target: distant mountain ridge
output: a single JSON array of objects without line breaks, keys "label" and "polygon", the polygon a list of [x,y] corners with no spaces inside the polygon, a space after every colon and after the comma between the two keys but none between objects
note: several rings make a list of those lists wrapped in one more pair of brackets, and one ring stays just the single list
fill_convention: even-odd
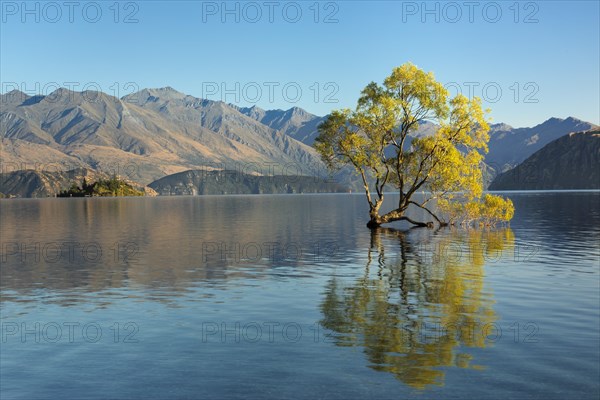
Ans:
[{"label": "distant mountain ridge", "polygon": [[236,108],[242,113],[272,128],[282,132],[305,144],[313,146],[314,140],[318,135],[318,126],[327,118],[317,116],[297,107],[293,107],[287,110],[264,110],[258,107],[254,106],[249,108]]},{"label": "distant mountain ridge", "polygon": [[[253,175],[289,174],[325,177],[327,172],[316,151],[311,147],[318,132],[317,127],[326,117],[317,116],[297,107],[286,110],[264,110],[258,107],[242,107],[187,95],[169,87],[155,89],[144,89],[119,99],[100,92],[74,92],[61,88],[46,96],[29,96],[16,90],[0,96],[0,154],[3,172],[29,169],[61,171],[83,168],[124,176],[131,180],[147,184],[170,174],[202,168],[208,170],[237,169]],[[512,168],[549,142],[571,132],[592,129],[595,125],[570,117],[566,119],[552,118],[532,128],[513,128],[505,124],[491,125],[489,151],[486,158],[486,176],[493,177],[500,171]],[[338,183],[358,190],[357,178],[347,169],[333,175]],[[413,136],[424,136],[435,132],[436,124],[423,122]]]},{"label": "distant mountain ridge", "polygon": [[[491,124],[489,133],[490,139],[488,145],[489,150],[483,160],[495,175],[513,168],[535,152],[556,139],[570,133],[585,131],[597,128],[595,124],[590,123],[571,117],[565,119],[557,118],[551,118],[533,127],[514,128],[505,123]],[[438,126],[425,120],[413,135],[416,137],[429,135],[434,133]]]},{"label": "distant mountain ridge", "polygon": [[[98,92],[76,92],[60,89],[47,96],[30,97],[22,93],[11,92],[1,97],[0,126],[3,143],[1,156],[4,163],[25,164],[32,159],[38,159],[41,164],[49,162],[77,167],[108,170],[116,164],[135,166],[134,175],[128,177],[146,184],[166,175],[185,170],[208,166],[219,169],[246,164],[261,166],[277,164],[281,169],[290,164],[302,165],[306,175],[317,174],[325,175],[325,168],[314,149],[241,113],[225,103],[195,98],[178,92],[171,88],[147,89],[120,99]],[[40,157],[40,146],[47,146],[48,158]]]},{"label": "distant mountain ridge", "polygon": [[495,124],[491,126],[490,133],[489,151],[485,158],[485,162],[498,172],[502,172],[512,168],[522,162],[528,157],[549,143],[569,133],[585,131],[596,128],[596,125],[571,117],[565,119],[555,118],[551,118],[542,123],[530,128],[513,128],[506,124]]},{"label": "distant mountain ridge", "polygon": [[191,170],[167,176],[148,185],[160,195],[211,195],[234,194],[267,194],[332,193],[344,193],[350,191],[345,187],[339,184],[314,177],[304,176],[260,176],[244,174],[237,171],[219,171]]},{"label": "distant mountain ridge", "polygon": [[540,149],[515,168],[500,175],[491,183],[489,190],[531,190],[584,189],[600,189],[600,129],[573,133],[558,138]]}]

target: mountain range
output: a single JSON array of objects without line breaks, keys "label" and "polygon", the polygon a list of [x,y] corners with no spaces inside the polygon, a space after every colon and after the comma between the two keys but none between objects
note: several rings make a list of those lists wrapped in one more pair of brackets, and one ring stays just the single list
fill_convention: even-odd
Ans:
[{"label": "mountain range", "polygon": [[280,131],[305,144],[312,145],[318,134],[318,126],[327,118],[317,116],[297,107],[293,107],[287,110],[264,110],[255,106],[248,108],[237,108],[241,113],[250,117],[276,130]]},{"label": "mountain range", "polygon": [[522,190],[585,189],[600,189],[600,129],[589,131],[572,133],[563,136],[548,144],[536,152],[516,167],[501,174],[494,179],[490,186],[490,190]]},{"label": "mountain range", "polygon": [[[252,175],[300,175],[326,177],[328,173],[312,145],[317,134],[317,127],[327,117],[317,116],[297,107],[286,110],[264,110],[258,107],[244,108],[222,102],[203,99],[181,93],[170,87],[147,89],[119,98],[95,91],[74,92],[62,88],[45,96],[29,96],[16,90],[0,96],[0,129],[2,172],[31,169],[38,170],[67,171],[77,168],[86,168],[109,174],[115,173],[145,185],[168,175],[189,170],[235,170]],[[491,125],[489,152],[486,157],[490,177],[514,167],[548,143],[568,133],[592,129],[595,125],[571,117],[564,119],[552,118],[532,128],[513,128],[505,124]],[[357,179],[348,169],[334,175],[333,179],[340,184],[357,188]],[[427,135],[435,131],[436,125],[424,122],[414,136]]]},{"label": "mountain range", "polygon": [[325,174],[325,169],[313,148],[240,112],[226,103],[200,99],[185,95],[170,88],[146,89],[120,99],[98,92],[76,92],[60,89],[47,96],[30,97],[20,92],[13,91],[1,96],[0,122],[2,143],[1,157],[6,168],[29,169],[33,163],[57,166],[85,167],[107,171],[115,170],[122,175],[127,172],[128,178],[147,184],[166,175],[200,167],[219,169],[246,169],[254,174],[266,173],[268,168],[279,174],[286,169],[306,175]]},{"label": "mountain range", "polygon": [[569,133],[591,130],[598,127],[596,125],[571,117],[565,119],[555,118],[551,118],[542,123],[530,128],[514,128],[504,123],[491,125],[490,134],[489,151],[484,159],[486,163],[499,173],[506,171],[516,166],[549,143]]}]

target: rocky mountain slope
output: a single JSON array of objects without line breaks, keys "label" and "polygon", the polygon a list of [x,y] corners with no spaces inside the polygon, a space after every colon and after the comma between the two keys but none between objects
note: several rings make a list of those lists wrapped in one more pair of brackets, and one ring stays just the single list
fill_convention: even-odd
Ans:
[{"label": "rocky mountain slope", "polygon": [[17,171],[0,174],[0,193],[6,197],[33,197],[37,198],[44,197],[53,197],[61,191],[69,188],[72,182],[80,182],[84,179],[95,180],[101,178],[103,174],[87,169],[82,168],[64,172],[43,171],[29,170]]},{"label": "rocky mountain slope", "polygon": [[[111,178],[107,174],[89,169],[83,168],[77,168],[69,171],[56,171],[24,170],[0,173],[0,193],[2,197],[40,198],[45,197],[53,197],[62,191],[70,188],[72,184],[81,185],[83,178],[89,183],[103,179],[107,179]],[[129,182],[135,189],[144,191],[148,195],[157,195],[151,188],[141,186],[133,182]]]},{"label": "rocky mountain slope", "polygon": [[272,128],[282,132],[305,144],[313,146],[314,140],[318,135],[318,126],[327,118],[314,115],[298,107],[294,107],[287,110],[264,110],[255,106],[248,108],[236,108],[242,113]]},{"label": "rocky mountain slope", "polygon": [[593,124],[571,117],[564,119],[556,118],[552,118],[542,123],[530,128],[513,128],[506,124],[496,124],[491,126],[490,134],[489,151],[485,158],[485,162],[493,168],[499,173],[515,167],[522,162],[528,157],[549,143],[569,133],[589,130],[597,127]]},{"label": "rocky mountain slope", "polygon": [[522,164],[498,176],[490,186],[490,190],[541,190],[564,189],[600,189],[600,130],[596,130],[573,133],[562,137],[548,144],[525,160]]},{"label": "rocky mountain slope", "polygon": [[315,151],[310,147],[241,113],[224,103],[192,98],[170,88],[145,90],[120,99],[97,92],[76,92],[60,89],[47,96],[32,97],[14,91],[1,96],[0,122],[2,142],[1,156],[4,163],[9,163],[10,170],[31,169],[32,159],[41,164],[62,164],[64,170],[83,167],[124,175],[133,180],[147,183],[169,174],[202,166],[218,169],[245,166],[260,174],[267,166],[273,170],[292,165],[302,168],[305,175],[324,174],[324,168]]},{"label": "rocky mountain slope", "polygon": [[348,192],[348,189],[339,184],[314,177],[306,176],[260,176],[244,174],[237,171],[218,171],[194,170],[170,175],[153,182],[149,186],[161,195],[209,195],[232,194],[277,194],[300,193],[335,193]]}]

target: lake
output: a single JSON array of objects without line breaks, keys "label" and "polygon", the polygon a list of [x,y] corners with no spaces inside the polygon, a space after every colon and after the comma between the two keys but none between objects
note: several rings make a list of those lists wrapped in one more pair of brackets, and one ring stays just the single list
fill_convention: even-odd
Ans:
[{"label": "lake", "polygon": [[0,206],[2,255],[0,271],[2,336],[0,357],[1,399],[86,398],[90,399],[251,398],[361,399],[366,398],[495,398],[596,399],[600,393],[600,192],[533,192],[508,194],[517,209],[509,228],[487,229],[411,229],[403,225],[373,233],[365,227],[368,213],[364,196],[354,194],[312,195],[2,200]]}]

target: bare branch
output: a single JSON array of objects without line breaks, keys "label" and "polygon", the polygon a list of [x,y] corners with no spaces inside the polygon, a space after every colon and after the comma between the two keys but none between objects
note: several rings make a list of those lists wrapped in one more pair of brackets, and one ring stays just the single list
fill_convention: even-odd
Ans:
[{"label": "bare branch", "polygon": [[442,226],[446,225],[448,224],[442,221],[429,209],[422,204],[419,204],[413,201],[409,201],[409,203],[414,205],[424,210],[428,213]]}]

